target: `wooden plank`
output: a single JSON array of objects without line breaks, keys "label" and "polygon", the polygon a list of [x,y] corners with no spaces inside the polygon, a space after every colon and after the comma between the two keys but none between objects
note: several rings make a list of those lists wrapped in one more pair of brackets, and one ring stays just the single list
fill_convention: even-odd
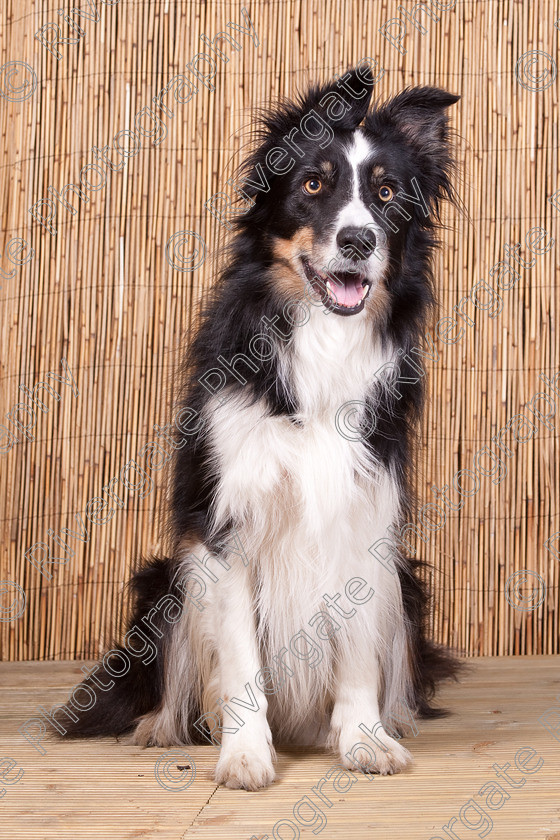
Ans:
[{"label": "wooden plank", "polygon": [[[153,748],[145,750],[109,739],[68,743],[55,741],[44,742],[46,755],[39,755],[17,730],[43,704],[47,707],[65,700],[79,673],[79,663],[1,663],[0,678],[4,689],[0,711],[1,757],[10,756],[25,770],[21,782],[9,787],[1,803],[2,837],[18,840],[136,840],[148,837],[152,840],[249,840],[251,836],[272,838],[276,821],[294,820],[293,807],[306,794],[317,807],[322,803],[312,789],[336,762],[336,757],[320,750],[280,749],[276,781],[270,788],[254,793],[217,788],[211,777],[218,751],[211,747],[181,747],[196,763],[196,778],[184,791],[163,789],[155,779],[154,764],[167,750]],[[560,742],[537,720],[548,708],[557,707],[560,727],[560,681],[557,656],[475,659],[464,682],[443,687],[439,698],[453,713],[446,719],[418,722],[418,735],[404,739],[416,762],[404,775],[366,778],[356,773],[347,793],[336,792],[328,780],[321,789],[332,805],[322,804],[326,823],[321,833],[325,838],[367,840],[406,837],[410,840],[446,839],[443,829],[469,800],[485,805],[478,792],[485,783],[500,781],[491,765],[510,763],[515,769],[515,757],[523,747],[534,748],[544,765],[530,776],[512,768],[511,777],[526,782],[516,790],[501,780],[510,797],[499,810],[487,810],[493,822],[493,836],[517,840],[557,840],[560,824],[558,806],[558,780],[560,776]],[[455,827],[460,840],[477,835],[459,823]],[[289,824],[273,836],[291,837]],[[302,838],[313,836],[311,828],[300,827]],[[311,820],[311,809],[300,813]],[[177,772],[169,784],[177,784]]]}]

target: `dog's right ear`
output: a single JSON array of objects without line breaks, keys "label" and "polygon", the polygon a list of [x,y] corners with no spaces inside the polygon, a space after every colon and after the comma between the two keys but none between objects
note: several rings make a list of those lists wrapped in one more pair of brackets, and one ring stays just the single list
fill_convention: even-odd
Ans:
[{"label": "dog's right ear", "polygon": [[337,81],[324,86],[312,88],[301,104],[306,110],[315,109],[331,126],[345,130],[353,130],[359,126],[365,118],[370,104],[374,86],[380,75],[374,78],[370,65],[361,63],[338,78]]},{"label": "dog's right ear", "polygon": [[[313,139],[318,125],[320,131],[332,129],[354,130],[363,122],[368,111],[374,86],[385,71],[370,67],[364,59],[356,67],[348,71],[334,82],[313,86],[294,101],[285,99],[258,114],[253,131],[256,148],[241,165],[238,170],[244,193],[254,200],[263,192],[251,184],[262,182],[263,174],[259,174],[258,167],[264,167],[268,152],[284,147],[288,155],[293,155],[292,146],[284,145],[287,138],[298,128],[308,139]],[[276,175],[267,173],[268,180]]]}]

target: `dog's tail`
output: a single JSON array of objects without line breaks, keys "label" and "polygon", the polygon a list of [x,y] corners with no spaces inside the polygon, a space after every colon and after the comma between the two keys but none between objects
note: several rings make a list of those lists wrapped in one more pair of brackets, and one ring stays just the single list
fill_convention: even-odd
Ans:
[{"label": "dog's tail", "polygon": [[404,608],[408,629],[409,650],[413,692],[416,713],[419,717],[428,718],[444,717],[449,714],[447,709],[433,706],[432,702],[438,683],[450,679],[457,680],[468,668],[467,663],[459,659],[455,653],[441,645],[436,644],[427,637],[426,628],[430,596],[427,584],[419,577],[419,570],[428,564],[408,557],[406,565],[399,565],[399,574]]},{"label": "dog's tail", "polygon": [[138,718],[155,708],[160,703],[163,692],[163,647],[170,629],[170,614],[180,608],[181,598],[173,582],[174,564],[172,560],[151,558],[133,577],[131,583],[134,595],[134,609],[122,644],[116,644],[104,656],[102,662],[90,670],[90,675],[72,691],[71,698],[53,714],[60,737],[81,738],[122,735],[132,730]]}]

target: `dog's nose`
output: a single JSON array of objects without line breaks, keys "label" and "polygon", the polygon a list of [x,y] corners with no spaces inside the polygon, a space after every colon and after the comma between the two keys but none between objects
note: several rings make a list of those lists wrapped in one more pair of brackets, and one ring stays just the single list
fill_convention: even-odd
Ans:
[{"label": "dog's nose", "polygon": [[375,233],[369,228],[364,228],[348,226],[339,231],[336,238],[337,246],[343,251],[345,256],[357,261],[367,259],[374,251],[376,244],[376,240]]}]

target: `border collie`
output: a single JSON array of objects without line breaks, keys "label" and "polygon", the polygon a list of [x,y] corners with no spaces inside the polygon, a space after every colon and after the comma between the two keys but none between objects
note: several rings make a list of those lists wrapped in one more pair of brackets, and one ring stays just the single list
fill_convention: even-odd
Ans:
[{"label": "border collie", "polygon": [[[166,746],[210,742],[221,745],[214,779],[232,788],[259,789],[275,780],[273,742],[325,746],[337,752],[342,766],[385,774],[402,771],[412,758],[399,741],[403,707],[422,717],[442,713],[430,705],[436,682],[457,672],[457,659],[425,638],[428,596],[416,562],[397,546],[395,534],[411,514],[413,453],[423,401],[421,338],[435,301],[432,264],[442,200],[454,200],[451,142],[446,109],[460,98],[436,87],[410,87],[383,104],[370,105],[374,78],[361,64],[335,83],[312,88],[295,102],[283,102],[261,117],[257,148],[243,166],[237,191],[246,204],[236,217],[227,263],[211,294],[186,360],[174,452],[170,525],[173,549],[170,558],[150,560],[134,577],[135,609],[124,638],[78,688],[97,697],[90,709],[74,713],[62,706],[57,717],[69,737],[131,734],[133,744]],[[367,549],[379,540],[392,547],[383,563]],[[364,743],[364,731],[376,736]]]}]

